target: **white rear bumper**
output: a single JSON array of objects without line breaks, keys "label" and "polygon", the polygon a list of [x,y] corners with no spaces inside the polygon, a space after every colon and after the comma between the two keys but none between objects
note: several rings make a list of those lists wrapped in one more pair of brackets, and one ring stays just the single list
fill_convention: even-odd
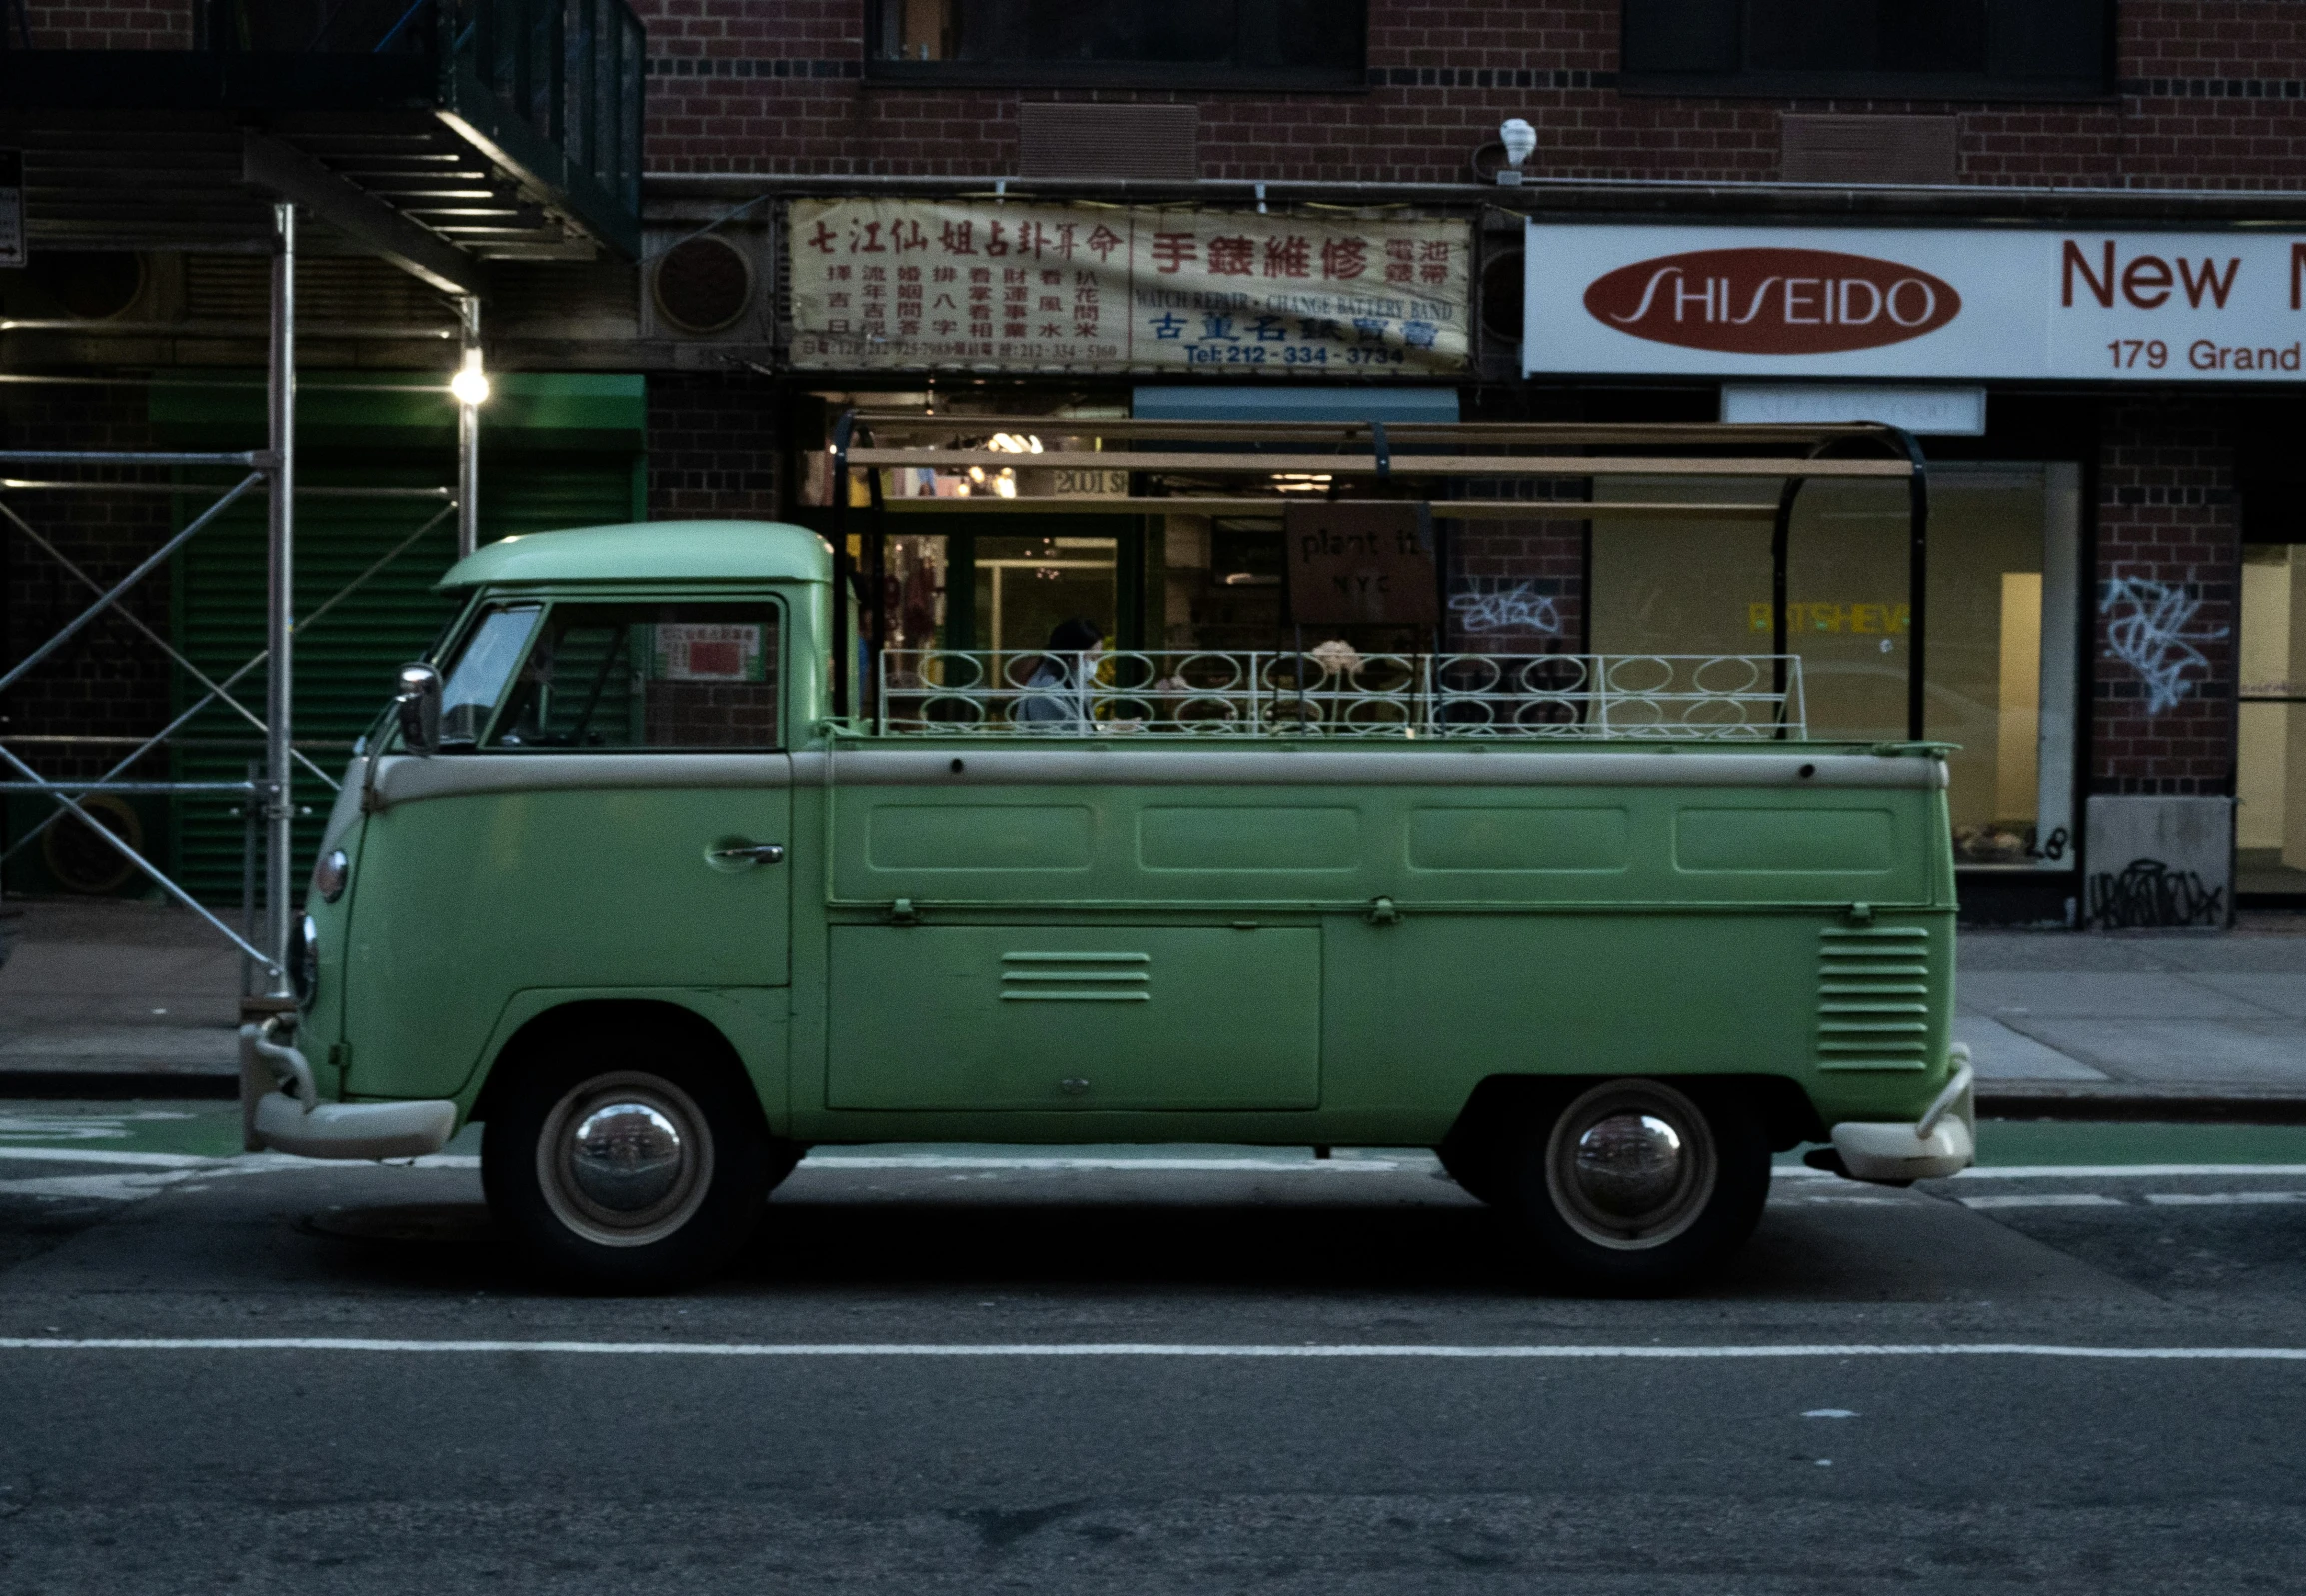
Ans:
[{"label": "white rear bumper", "polygon": [[1974,1076],[1966,1048],[1957,1043],[1953,1049],[1954,1075],[1926,1113],[1916,1122],[1843,1122],[1832,1127],[1831,1138],[1843,1172],[1853,1179],[1896,1183],[1951,1176],[1975,1162]]}]

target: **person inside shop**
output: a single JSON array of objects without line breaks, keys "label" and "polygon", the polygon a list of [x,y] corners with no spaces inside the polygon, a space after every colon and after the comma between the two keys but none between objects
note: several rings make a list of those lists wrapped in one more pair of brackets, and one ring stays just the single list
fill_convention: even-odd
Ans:
[{"label": "person inside shop", "polygon": [[1035,730],[1062,731],[1088,731],[1088,715],[1081,691],[1094,673],[1104,637],[1103,627],[1088,618],[1076,617],[1060,622],[1051,632],[1046,648],[1026,682],[1015,712],[1016,721],[1031,724]]}]

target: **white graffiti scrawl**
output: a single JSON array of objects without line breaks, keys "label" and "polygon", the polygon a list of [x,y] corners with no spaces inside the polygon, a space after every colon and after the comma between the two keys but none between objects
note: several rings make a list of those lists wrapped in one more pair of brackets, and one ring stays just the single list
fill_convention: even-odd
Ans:
[{"label": "white graffiti scrawl", "polygon": [[1506,588],[1502,583],[1485,583],[1473,578],[1466,586],[1470,589],[1452,595],[1448,607],[1458,615],[1461,630],[1470,636],[1498,632],[1530,632],[1557,637],[1564,630],[1554,596],[1536,593],[1531,583],[1523,581]]},{"label": "white graffiti scrawl", "polygon": [[2229,628],[2195,628],[2192,624],[2204,601],[2186,586],[2142,577],[2113,577],[2106,582],[2099,613],[2106,618],[2107,653],[2135,670],[2147,688],[2147,715],[2157,715],[2173,706],[2196,685],[2188,677],[2189,671],[2209,672],[2210,661],[2196,645],[2228,637]]}]

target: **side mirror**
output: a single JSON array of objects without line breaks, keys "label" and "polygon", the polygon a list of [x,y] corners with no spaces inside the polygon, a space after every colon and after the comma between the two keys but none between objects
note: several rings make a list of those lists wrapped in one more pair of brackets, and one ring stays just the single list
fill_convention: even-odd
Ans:
[{"label": "side mirror", "polygon": [[402,742],[408,752],[428,757],[438,749],[440,741],[443,684],[439,672],[430,664],[412,663],[401,668],[397,676],[396,710]]}]

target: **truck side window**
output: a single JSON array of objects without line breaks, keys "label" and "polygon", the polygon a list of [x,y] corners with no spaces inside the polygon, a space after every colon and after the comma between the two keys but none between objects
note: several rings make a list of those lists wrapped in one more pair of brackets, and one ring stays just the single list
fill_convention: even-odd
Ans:
[{"label": "truck side window", "polygon": [[476,746],[543,611],[541,604],[496,607],[486,611],[468,635],[447,678],[443,693],[441,740],[443,748]]},{"label": "truck side window", "polygon": [[492,748],[664,750],[771,749],[778,747],[778,610],[767,602],[742,603],[555,604],[490,739]]}]

